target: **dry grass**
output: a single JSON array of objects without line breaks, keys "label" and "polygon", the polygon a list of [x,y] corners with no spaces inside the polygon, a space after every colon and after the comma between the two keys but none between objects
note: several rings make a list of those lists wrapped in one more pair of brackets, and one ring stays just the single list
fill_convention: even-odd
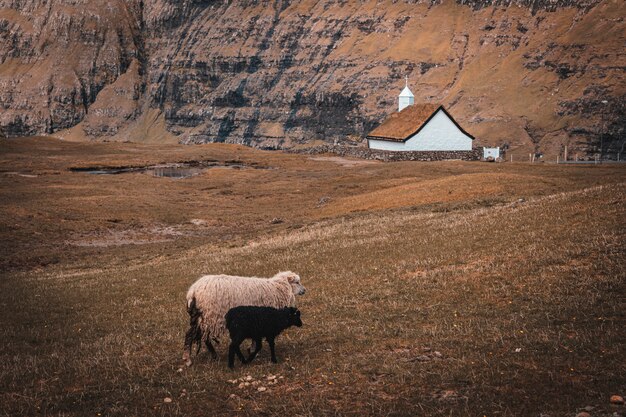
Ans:
[{"label": "dry grass", "polygon": [[[595,406],[594,416],[624,411],[608,404],[609,395],[626,393],[623,353],[626,186],[623,167],[557,167],[475,163],[339,165],[334,162],[220,146],[154,148],[120,144],[67,146],[48,140],[2,142],[0,182],[3,265],[0,288],[0,415],[365,415],[573,415],[584,406]],[[184,293],[201,273],[219,272],[268,276],[283,268],[298,271],[309,291],[301,300],[304,328],[289,330],[277,340],[278,365],[270,364],[266,347],[253,364],[228,371],[224,342],[219,346],[220,360],[214,363],[203,353],[192,367],[179,372],[185,326]],[[67,172],[66,166],[98,164],[110,160],[119,165],[190,159],[233,159],[234,154],[244,161],[274,167],[270,170],[216,170],[188,180],[159,179],[137,174],[102,177]],[[94,233],[149,233],[153,227],[178,230],[165,242],[87,247],[74,245],[73,239],[87,239]],[[284,376],[265,392],[239,388],[227,381],[247,375],[259,378],[270,373]],[[377,201],[382,194],[388,205],[364,207],[364,212],[349,214],[358,202]],[[321,196],[331,197],[325,206],[316,208]],[[449,189],[464,195],[451,200]],[[205,224],[195,224],[189,219],[205,219]],[[9,171],[38,177],[21,177]]]}]

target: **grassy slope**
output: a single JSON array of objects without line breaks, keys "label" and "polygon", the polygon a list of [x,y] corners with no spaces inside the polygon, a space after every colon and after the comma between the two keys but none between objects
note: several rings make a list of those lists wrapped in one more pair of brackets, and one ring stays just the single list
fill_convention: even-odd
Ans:
[{"label": "grassy slope", "polygon": [[[276,230],[255,219],[267,210],[260,195],[246,199],[246,189],[233,188],[231,205],[245,213],[244,218],[232,213],[241,231],[225,241],[185,236],[171,243],[100,248],[81,257],[60,257],[59,264],[4,271],[0,284],[0,415],[34,415],[45,410],[52,415],[229,415],[278,414],[301,415],[570,415],[587,404],[595,406],[597,415],[613,413],[607,397],[626,390],[623,356],[625,192],[623,168],[600,169],[476,164],[379,164],[366,176],[364,167],[346,168],[281,155],[256,153],[245,156],[282,166],[247,184],[247,189],[261,190],[265,181],[287,192],[304,189],[291,209],[300,213],[280,213],[285,222]],[[286,332],[277,342],[279,365],[270,365],[266,348],[255,363],[232,372],[225,367],[225,342],[220,347],[221,361],[212,363],[204,353],[191,368],[178,372],[185,321],[183,302],[185,289],[200,273],[217,271],[266,276],[282,268],[299,272],[309,291],[301,300],[304,328]],[[3,233],[7,232],[7,210],[34,210],[26,188],[5,172],[2,178]],[[435,188],[439,200],[406,184],[433,181],[439,185],[458,172],[479,195],[450,200],[447,187]],[[226,179],[209,174],[189,181],[161,182],[164,201],[182,193],[218,185]],[[502,193],[480,195],[481,181],[476,171],[504,170],[518,178]],[[60,171],[59,175],[39,177],[49,192],[72,183],[94,189],[93,178]],[[263,394],[227,381],[248,374],[256,378],[271,373],[285,377]],[[371,196],[392,189],[397,201],[362,213],[347,214],[357,198],[372,202]],[[60,150],[57,159],[93,161],[97,154],[117,148],[95,146],[78,156]],[[319,193],[331,191],[333,184],[352,196],[336,197],[325,207],[314,209]],[[136,177],[133,204],[157,204],[141,193],[143,177]],[[201,152],[220,157],[220,147],[173,148],[168,152]],[[34,217],[35,228],[52,237],[58,232],[42,218]],[[87,211],[80,229],[99,222],[97,212]],[[233,209],[221,200],[212,209],[220,215]],[[149,208],[150,213],[169,213],[166,203]],[[123,221],[137,214],[124,212],[120,204],[116,213]],[[130,149],[118,148],[149,159],[157,156]],[[51,194],[48,203],[65,201],[63,195]],[[191,210],[193,201],[179,204],[178,211]],[[51,162],[33,162],[35,173]],[[311,176],[319,189],[303,186]],[[162,403],[164,397],[174,398],[171,404]],[[78,209],[66,204],[68,214]]]}]

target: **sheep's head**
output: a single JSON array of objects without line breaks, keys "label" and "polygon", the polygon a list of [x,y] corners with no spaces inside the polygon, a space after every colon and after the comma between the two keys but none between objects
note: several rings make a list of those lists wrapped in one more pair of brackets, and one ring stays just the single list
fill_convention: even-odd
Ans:
[{"label": "sheep's head", "polygon": [[302,295],[306,293],[306,289],[301,283],[300,277],[296,273],[289,271],[285,271],[277,274],[274,278],[286,279],[291,286],[294,295]]},{"label": "sheep's head", "polygon": [[294,307],[290,307],[289,310],[289,325],[292,326],[302,327],[301,315],[300,311],[296,308]]}]

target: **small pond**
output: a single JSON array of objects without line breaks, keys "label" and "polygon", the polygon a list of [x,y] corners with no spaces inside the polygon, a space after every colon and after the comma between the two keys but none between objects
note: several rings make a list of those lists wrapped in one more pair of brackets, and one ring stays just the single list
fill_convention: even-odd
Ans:
[{"label": "small pond", "polygon": [[234,169],[268,169],[268,168],[245,164],[240,162],[234,161],[219,162],[215,161],[204,161],[202,162],[192,162],[152,165],[148,166],[103,167],[72,167],[69,171],[76,172],[80,172],[95,175],[115,175],[129,173],[144,173],[155,177],[174,178],[189,178],[197,175],[209,169],[218,167]]}]

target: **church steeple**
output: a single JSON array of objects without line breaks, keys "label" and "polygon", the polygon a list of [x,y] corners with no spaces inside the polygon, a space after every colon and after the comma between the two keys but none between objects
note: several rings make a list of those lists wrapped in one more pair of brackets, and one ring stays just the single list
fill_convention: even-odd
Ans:
[{"label": "church steeple", "polygon": [[398,111],[402,111],[406,107],[414,104],[414,96],[410,89],[408,87],[408,76],[405,76],[405,87],[402,91],[399,96],[399,107]]}]

